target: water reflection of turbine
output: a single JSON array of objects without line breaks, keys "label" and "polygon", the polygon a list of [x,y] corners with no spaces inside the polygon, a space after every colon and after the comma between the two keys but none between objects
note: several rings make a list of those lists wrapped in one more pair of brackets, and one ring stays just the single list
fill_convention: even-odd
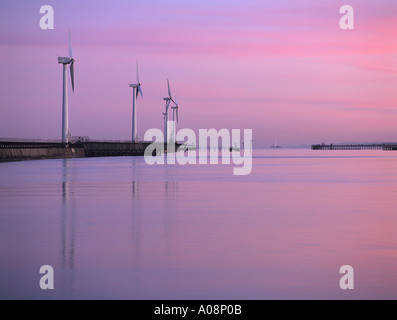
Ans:
[{"label": "water reflection of turbine", "polygon": [[168,257],[171,253],[172,246],[171,242],[176,230],[176,224],[177,218],[175,220],[176,206],[178,199],[178,192],[179,186],[178,181],[169,181],[174,177],[175,173],[175,168],[167,167],[166,170],[166,175],[164,183],[164,206],[163,204],[164,212],[164,224],[163,222],[164,230],[164,234],[167,253]]},{"label": "water reflection of turbine", "polygon": [[136,159],[134,156],[132,164],[132,238],[133,244],[132,248],[133,252],[133,259],[136,263],[136,268],[140,270],[140,212],[141,206],[139,196],[139,182],[136,175]]},{"label": "water reflection of turbine", "polygon": [[170,194],[177,194],[178,192],[178,182],[176,181],[167,181],[169,180],[165,181],[165,195],[168,196]]},{"label": "water reflection of turbine", "polygon": [[69,161],[68,159],[63,159],[63,163],[62,170],[63,174],[62,179],[62,227],[61,233],[62,241],[62,258],[63,280],[64,287],[68,288],[69,286],[73,287],[74,281],[74,264],[75,242],[75,228],[74,201],[74,194],[73,190],[70,186],[69,169],[68,165]]}]

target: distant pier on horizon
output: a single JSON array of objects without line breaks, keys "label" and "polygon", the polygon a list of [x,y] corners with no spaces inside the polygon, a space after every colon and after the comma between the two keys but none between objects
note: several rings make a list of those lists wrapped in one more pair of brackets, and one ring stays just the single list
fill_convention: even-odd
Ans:
[{"label": "distant pier on horizon", "polygon": [[388,151],[397,150],[397,143],[393,143],[373,144],[327,144],[322,143],[324,144],[316,144],[311,146],[312,151],[313,150],[381,150]]}]

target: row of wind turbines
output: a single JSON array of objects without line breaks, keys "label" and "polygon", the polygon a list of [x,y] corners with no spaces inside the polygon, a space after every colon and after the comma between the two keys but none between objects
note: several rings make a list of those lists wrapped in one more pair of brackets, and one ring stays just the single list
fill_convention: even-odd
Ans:
[{"label": "row of wind turbines", "polygon": [[[175,142],[175,136],[176,128],[175,123],[179,121],[179,105],[172,96],[171,91],[169,79],[167,79],[168,91],[168,97],[163,98],[166,102],[165,109],[165,113],[163,113],[164,125],[164,141],[171,141]],[[138,61],[136,61],[136,71],[137,83],[128,85],[133,89],[133,109],[132,126],[132,142],[138,142],[137,129],[137,112],[136,103],[138,99],[139,95],[143,98],[143,94],[140,81],[139,74],[139,70]],[[173,125],[170,133],[168,132],[169,110],[172,102],[173,106],[171,107],[173,116],[172,119],[172,123]]]},{"label": "row of wind turbines", "polygon": [[[58,57],[58,63],[63,65],[63,87],[62,120],[62,143],[66,144],[70,142],[71,136],[69,125],[68,102],[67,70],[67,66],[70,65],[70,71],[72,90],[74,93],[74,66],[75,60],[73,54],[71,35],[69,30],[69,57]],[[176,131],[176,124],[179,120],[179,105],[172,96],[169,80],[167,78],[168,92],[168,96],[163,99],[166,103],[165,108],[165,113],[163,113],[164,127],[164,141],[168,143],[169,142],[175,143],[176,139],[175,135]],[[140,81],[138,61],[136,61],[136,72],[137,82],[129,85],[133,90],[132,117],[132,143],[138,143],[137,124],[137,102],[139,95],[143,98],[143,94]],[[169,112],[171,106],[172,112],[172,125],[171,132],[168,132]]]}]

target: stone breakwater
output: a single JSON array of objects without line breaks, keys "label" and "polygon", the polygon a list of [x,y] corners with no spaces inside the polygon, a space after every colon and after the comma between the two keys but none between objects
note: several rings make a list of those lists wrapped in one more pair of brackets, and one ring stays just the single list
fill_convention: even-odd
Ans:
[{"label": "stone breakwater", "polygon": [[63,143],[24,142],[23,142],[0,142],[0,162],[10,161],[44,159],[80,158],[83,157],[97,157],[120,156],[143,156],[146,148],[151,143],[147,142],[138,142],[134,143],[128,142],[80,142],[63,144]]}]

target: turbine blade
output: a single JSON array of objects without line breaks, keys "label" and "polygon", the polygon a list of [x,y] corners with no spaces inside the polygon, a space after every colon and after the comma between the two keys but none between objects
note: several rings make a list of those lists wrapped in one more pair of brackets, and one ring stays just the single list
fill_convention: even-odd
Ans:
[{"label": "turbine blade", "polygon": [[167,79],[168,87],[168,91],[170,99],[172,96],[171,95],[171,91],[170,86],[169,79]]},{"label": "turbine blade", "polygon": [[137,84],[140,84],[139,73],[138,60],[136,60],[136,65],[137,79]]},{"label": "turbine blade", "polygon": [[138,90],[139,92],[142,98],[143,98],[143,93],[140,85],[138,88]]},{"label": "turbine blade", "polygon": [[73,58],[73,54],[72,43],[71,36],[71,32],[69,29],[69,54],[70,58],[74,59]]},{"label": "turbine blade", "polygon": [[74,62],[73,60],[70,66],[70,70],[71,78],[72,87],[73,93],[74,91]]},{"label": "turbine blade", "polygon": [[176,110],[176,114],[177,124],[179,121],[179,111],[178,113],[179,108],[177,106]]},{"label": "turbine blade", "polygon": [[137,87],[136,89],[136,99],[138,99],[139,94],[139,90]]},{"label": "turbine blade", "polygon": [[175,101],[172,97],[170,101],[172,101],[174,104],[176,108],[178,105],[176,101]]}]

